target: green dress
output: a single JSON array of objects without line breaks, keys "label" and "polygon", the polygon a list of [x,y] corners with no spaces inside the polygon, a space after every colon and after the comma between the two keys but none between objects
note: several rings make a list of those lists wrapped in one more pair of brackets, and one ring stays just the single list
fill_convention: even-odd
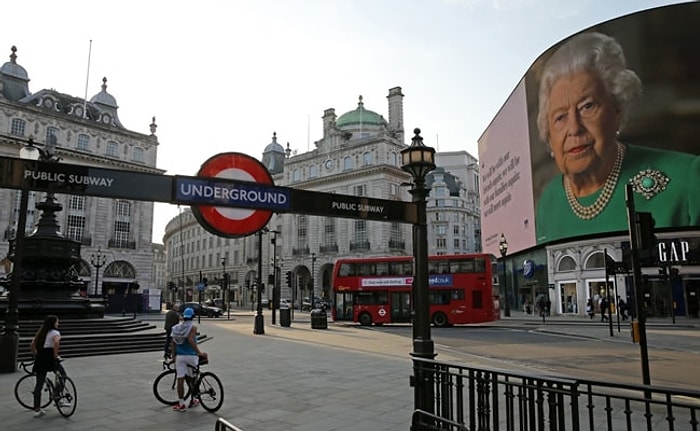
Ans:
[{"label": "green dress", "polygon": [[[625,187],[637,175],[637,185],[650,186],[664,179],[668,180],[664,190],[651,189],[648,200],[641,191],[649,189],[634,190],[635,211],[640,212],[651,212],[658,228],[698,226],[700,222],[700,157],[686,153],[667,151],[646,147],[627,145],[627,149],[621,168],[619,179],[610,200],[604,210],[594,218],[587,220],[582,219],[575,214],[568,203],[563,184],[563,175],[559,175],[552,179],[545,188],[537,204],[536,223],[537,244],[541,244],[565,238],[615,232],[628,232],[627,210],[625,200]],[[600,189],[597,193],[577,200],[584,206],[591,206],[601,193]]]}]

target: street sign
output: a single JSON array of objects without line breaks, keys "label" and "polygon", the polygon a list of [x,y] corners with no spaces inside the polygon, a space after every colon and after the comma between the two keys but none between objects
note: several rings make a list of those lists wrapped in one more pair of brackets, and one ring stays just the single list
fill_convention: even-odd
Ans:
[{"label": "street sign", "polygon": [[199,282],[198,284],[197,282],[197,288],[199,292],[203,292],[204,291],[206,286],[205,285],[203,282]]},{"label": "street sign", "polygon": [[[288,201],[288,197],[267,186],[273,186],[273,180],[268,170],[256,159],[242,153],[230,152],[215,155],[203,163],[198,173],[198,177],[209,177],[204,179],[177,182],[176,196],[191,201],[193,214],[204,229],[216,235],[228,237],[237,237],[250,235],[262,229],[269,222],[273,211],[260,209],[260,205],[272,202],[283,205]],[[214,180],[213,178],[232,179],[247,181],[248,184],[235,186]],[[219,201],[228,203],[236,207],[205,205],[196,205],[196,203],[209,202],[215,204]]]},{"label": "street sign", "polygon": [[239,159],[247,159],[244,169],[254,171],[252,175],[239,168],[225,169],[227,163],[237,165],[241,160],[232,160],[220,156],[213,156],[217,163],[213,163],[197,177],[163,175],[156,169],[144,167],[144,172],[137,172],[69,164],[26,160],[0,156],[0,187],[112,198],[117,198],[188,205],[192,205],[194,213],[205,211],[209,219],[205,223],[219,235],[219,225],[226,227],[232,225],[230,236],[241,236],[256,232],[268,222],[272,212],[305,214],[322,216],[413,223],[417,223],[417,210],[416,203],[312,191],[274,186],[267,170],[256,160],[242,154]]}]

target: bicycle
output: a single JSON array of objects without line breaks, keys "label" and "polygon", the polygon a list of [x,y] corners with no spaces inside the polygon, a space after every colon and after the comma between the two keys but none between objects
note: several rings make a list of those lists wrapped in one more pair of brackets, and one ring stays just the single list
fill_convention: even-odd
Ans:
[{"label": "bicycle", "polygon": [[[200,366],[205,365],[209,362],[200,357],[200,363],[197,367],[188,366],[193,372],[192,378],[186,378],[184,400],[191,396],[191,399],[197,398],[204,409],[210,412],[215,412],[221,408],[224,398],[223,386],[218,376],[209,371],[200,372]],[[163,360],[163,371],[155,380],[153,384],[153,392],[155,397],[162,403],[168,405],[174,405],[178,403],[179,398],[177,394],[177,380],[174,362]]]},{"label": "bicycle", "polygon": [[[58,358],[59,364],[56,370],[53,371],[54,377],[53,382],[48,372],[43,386],[40,405],[42,409],[48,407],[53,401],[57,409],[62,416],[69,417],[75,412],[77,404],[77,393],[75,385],[71,378],[66,375],[60,363],[64,360]],[[23,362],[19,365],[27,374],[19,379],[15,385],[14,392],[16,398],[20,405],[30,410],[34,410],[34,391],[36,374],[31,371],[31,367],[34,362],[32,361],[27,363]]]}]

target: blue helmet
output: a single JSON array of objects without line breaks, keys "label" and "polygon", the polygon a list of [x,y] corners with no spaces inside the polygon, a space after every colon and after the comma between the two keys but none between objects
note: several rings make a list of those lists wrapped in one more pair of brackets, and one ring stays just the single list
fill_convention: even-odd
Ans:
[{"label": "blue helmet", "polygon": [[189,307],[185,309],[183,313],[183,317],[186,319],[190,319],[193,318],[194,314],[195,314],[193,309],[190,307]]}]

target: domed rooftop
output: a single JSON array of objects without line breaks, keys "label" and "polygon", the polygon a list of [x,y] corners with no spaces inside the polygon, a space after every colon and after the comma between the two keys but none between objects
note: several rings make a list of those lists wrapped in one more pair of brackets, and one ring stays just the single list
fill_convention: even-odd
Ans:
[{"label": "domed rooftop", "polygon": [[118,106],[115,98],[106,91],[107,87],[107,79],[105,76],[103,79],[102,90],[97,94],[90,99],[90,102],[107,106],[113,108],[118,108]]},{"label": "domed rooftop", "polygon": [[359,96],[358,106],[355,110],[347,112],[339,117],[336,122],[336,126],[341,127],[353,125],[387,125],[386,120],[380,115],[375,112],[365,109],[362,96]]},{"label": "domed rooftop", "polygon": [[265,147],[264,152],[265,153],[271,152],[275,152],[284,154],[284,148],[278,143],[277,142],[276,132],[273,132],[273,135],[272,142]]},{"label": "domed rooftop", "polygon": [[16,46],[12,46],[11,49],[10,62],[5,63],[0,70],[0,73],[9,76],[25,80],[28,80],[28,75],[26,70],[15,62],[17,57],[16,53],[17,49]]}]

